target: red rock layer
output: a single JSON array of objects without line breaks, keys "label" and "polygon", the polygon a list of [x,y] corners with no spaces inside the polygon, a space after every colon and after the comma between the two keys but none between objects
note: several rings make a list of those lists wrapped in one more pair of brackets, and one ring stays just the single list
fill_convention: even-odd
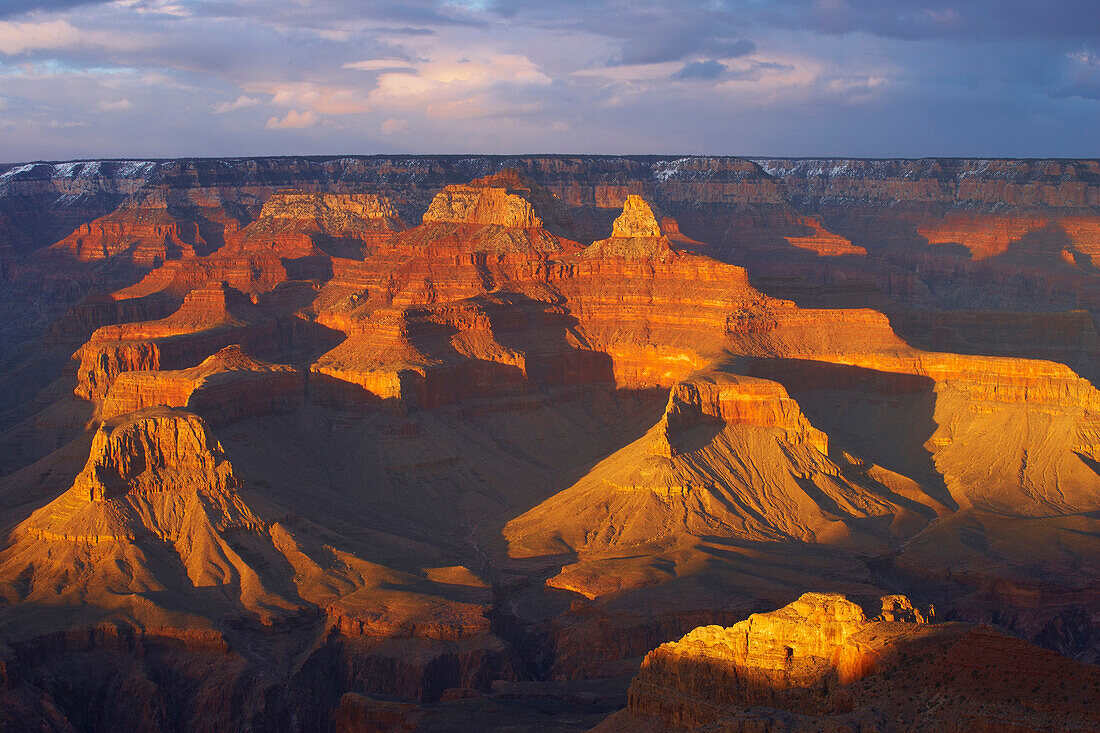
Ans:
[{"label": "red rock layer", "polygon": [[785,235],[786,242],[795,247],[812,252],[820,256],[867,255],[867,249],[854,245],[847,239],[827,230],[817,217],[804,217],[798,223],[811,231],[805,235]]},{"label": "red rock layer", "polygon": [[919,226],[917,232],[931,244],[958,244],[967,248],[975,261],[1003,254],[1008,250],[1010,244],[1019,240],[1027,233],[1045,227],[1049,222],[1044,219],[1021,217],[1001,217],[954,214],[939,223],[930,223]]},{"label": "red rock layer", "polygon": [[52,247],[55,252],[65,252],[81,262],[97,261],[124,254],[135,264],[147,268],[155,267],[168,260],[194,257],[197,249],[201,251],[209,249],[195,222],[181,220],[169,213],[166,202],[154,200],[141,201],[122,207],[108,215],[78,227],[72,234]]},{"label": "red rock layer", "polygon": [[106,396],[115,377],[122,372],[183,369],[196,365],[218,350],[236,344],[253,353],[291,352],[308,346],[321,336],[297,316],[286,316],[254,304],[242,294],[223,284],[195,290],[188,294],[179,310],[162,320],[105,326],[97,330],[92,337],[73,357],[78,361],[76,395],[85,399],[101,399]]},{"label": "red rock layer", "polygon": [[120,373],[107,392],[100,411],[101,418],[106,419],[154,406],[187,407],[203,415],[210,424],[219,425],[249,416],[289,411],[302,404],[304,392],[304,375],[290,367],[270,364],[250,358],[237,344],[223,348],[195,367],[178,371],[132,371]]}]

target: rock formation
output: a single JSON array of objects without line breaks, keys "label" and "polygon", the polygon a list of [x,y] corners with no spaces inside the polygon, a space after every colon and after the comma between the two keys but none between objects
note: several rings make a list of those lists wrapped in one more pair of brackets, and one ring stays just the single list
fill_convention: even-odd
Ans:
[{"label": "rock formation", "polygon": [[236,344],[224,348],[204,360],[197,366],[177,371],[161,370],[123,372],[113,381],[104,399],[100,417],[107,419],[154,406],[187,407],[203,415],[212,425],[228,422],[247,416],[289,411],[302,404],[304,393],[303,375],[289,366],[272,365],[251,358]]},{"label": "rock formation", "polygon": [[899,603],[914,615],[908,599],[883,598],[883,616],[869,621],[860,607],[840,595],[807,593],[794,602],[772,613],[755,614],[731,627],[699,627],[676,642],[666,643],[648,654],[631,686],[628,710],[613,716],[596,730],[605,731],[645,729],[654,722],[663,729],[682,730],[711,726],[723,730],[817,730],[826,725],[838,731],[897,725],[914,730],[1045,730],[1051,726],[1080,731],[1098,724],[1095,708],[1067,699],[1070,686],[1088,701],[1100,693],[1100,672],[987,628],[961,624],[934,626],[894,618]]},{"label": "rock formation", "polygon": [[[1023,642],[974,625],[921,624],[933,619],[994,624],[1087,663],[1100,659],[1100,472],[1099,191],[1096,161],[851,161],[644,157],[373,157],[49,163],[0,167],[0,595],[0,722],[102,730],[119,727],[324,728],[373,724],[451,726],[474,715],[495,725],[591,726],[626,699],[626,681],[655,647],[634,687],[629,714],[655,726],[703,720],[732,729],[883,727],[900,720],[977,729],[1094,720],[1059,684],[1092,677]],[[1017,683],[1002,659],[1034,661],[1045,679],[999,708],[997,688]],[[866,613],[835,594],[884,600]],[[992,689],[974,688],[969,675],[989,669]],[[823,593],[765,615],[811,588]]]},{"label": "rock formation", "polygon": [[650,205],[638,195],[630,194],[624,204],[622,214],[613,221],[612,235],[609,239],[599,240],[584,251],[585,256],[596,258],[621,257],[628,259],[665,259],[672,256],[672,243],[669,236],[684,240],[675,221],[666,217],[659,223]]},{"label": "rock formation", "polygon": [[377,244],[389,234],[405,229],[405,225],[388,200],[373,194],[313,194],[294,191],[276,193],[264,205],[257,220],[231,238],[229,247],[222,255],[270,250],[285,258],[309,257],[325,250],[331,254],[358,257],[362,256],[362,248]]}]

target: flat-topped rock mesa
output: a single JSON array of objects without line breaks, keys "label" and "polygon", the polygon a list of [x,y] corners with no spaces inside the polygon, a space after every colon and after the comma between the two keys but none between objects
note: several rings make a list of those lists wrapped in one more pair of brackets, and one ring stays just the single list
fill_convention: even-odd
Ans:
[{"label": "flat-topped rock mesa", "polygon": [[[544,280],[547,259],[578,250],[580,245],[563,235],[569,228],[569,214],[560,201],[514,171],[507,171],[465,184],[451,184],[435,196],[420,225],[398,234],[366,255],[365,261],[333,260],[331,277],[317,301],[319,319],[340,330],[354,331],[353,321],[378,308],[420,307],[481,296],[500,289],[522,289],[533,280]],[[558,222],[549,230],[546,222]]]},{"label": "flat-topped rock mesa", "polygon": [[678,434],[707,423],[739,424],[767,428],[777,427],[786,430],[785,440],[794,443],[805,442],[823,454],[828,454],[828,438],[824,433],[812,427],[796,401],[791,398],[782,384],[774,381],[720,371],[712,371],[679,381],[672,388],[665,416],[670,444],[674,450]]},{"label": "flat-topped rock mesa", "polygon": [[[905,719],[914,730],[1046,730],[1050,727],[1086,730],[1100,723],[1094,704],[1100,692],[1100,671],[985,627],[964,624],[922,625],[907,598],[885,597],[880,619],[868,620],[860,606],[837,594],[807,593],[786,607],[770,613],[755,614],[729,628],[709,626],[696,629],[677,642],[666,643],[647,655],[630,689],[628,708],[596,728],[603,733],[645,728],[681,730],[712,726],[724,730],[819,730],[823,724],[837,730],[859,730]],[[1075,700],[1066,695],[1067,685],[1079,692]]]},{"label": "flat-topped rock mesa", "polygon": [[380,231],[389,232],[400,231],[406,228],[389,199],[373,194],[343,194],[309,193],[290,190],[277,193],[264,204],[257,223],[265,219],[298,221],[297,226],[315,224],[332,236],[349,235],[359,231],[369,232]]},{"label": "flat-topped rock mesa", "polygon": [[121,372],[113,381],[102,403],[99,417],[107,419],[153,406],[184,407],[201,414],[210,425],[221,425],[244,417],[291,411],[302,404],[304,393],[304,375],[291,366],[275,365],[252,358],[238,345],[230,345],[206,358],[197,366],[181,370]]},{"label": "flat-topped rock mesa", "polygon": [[665,414],[645,435],[597,464],[579,481],[506,524],[503,532],[512,557],[522,558],[573,553],[578,559],[546,582],[548,586],[572,591],[593,599],[662,582],[662,572],[628,558],[676,556],[677,572],[691,575],[693,554],[708,555],[697,546],[719,528],[723,536],[754,542],[795,541],[851,548],[872,548],[919,529],[948,509],[914,482],[887,469],[838,451],[835,460],[830,454],[828,436],[812,426],[780,384],[726,374],[702,374],[673,386]]},{"label": "flat-topped rock mesa", "polygon": [[550,255],[576,251],[580,246],[564,236],[571,227],[571,217],[564,204],[549,192],[515,170],[505,169],[499,173],[464,184],[448,185],[434,197],[423,217],[422,225],[409,233],[409,242],[432,246],[436,250],[478,251]]},{"label": "flat-topped rock mesa", "polygon": [[236,250],[251,253],[270,250],[282,258],[290,259],[313,256],[323,252],[339,256],[362,257],[362,248],[372,244],[376,246],[395,232],[403,231],[406,227],[388,199],[372,194],[340,194],[281,191],[266,201],[257,219],[230,239],[230,246],[223,254],[230,257]]},{"label": "flat-topped rock mesa", "polygon": [[500,174],[472,181],[468,184],[447,185],[433,200],[423,216],[423,223],[444,222],[477,225],[491,225],[521,228],[536,228],[544,226],[542,219],[537,215],[530,199],[531,184],[514,171],[507,171]]}]

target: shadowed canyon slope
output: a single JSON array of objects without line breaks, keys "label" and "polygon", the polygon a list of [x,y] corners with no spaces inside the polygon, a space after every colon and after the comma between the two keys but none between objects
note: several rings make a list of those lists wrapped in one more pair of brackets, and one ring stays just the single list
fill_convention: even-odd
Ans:
[{"label": "shadowed canyon slope", "polygon": [[[547,156],[253,159],[27,164],[0,170],[0,699],[4,724],[59,729],[250,727],[260,729],[446,728],[464,720],[558,731],[591,727],[628,703],[603,725],[808,725],[823,714],[851,727],[917,712],[897,685],[937,686],[936,660],[962,659],[947,688],[972,692],[969,670],[1022,654],[1047,671],[1019,730],[1041,729],[1061,713],[1088,716],[1062,700],[1060,681],[1094,674],[1100,647],[1100,344],[1094,313],[1100,302],[1100,165],[1095,161],[869,161]],[[719,658],[705,650],[739,634],[798,635],[807,617],[828,636]],[[950,697],[937,709],[945,722],[996,729],[1012,711]],[[895,599],[877,622],[839,595]],[[925,625],[900,592],[948,623]],[[715,692],[712,678],[749,680]],[[765,703],[779,719],[743,712]],[[891,671],[867,676],[871,658]]]}]

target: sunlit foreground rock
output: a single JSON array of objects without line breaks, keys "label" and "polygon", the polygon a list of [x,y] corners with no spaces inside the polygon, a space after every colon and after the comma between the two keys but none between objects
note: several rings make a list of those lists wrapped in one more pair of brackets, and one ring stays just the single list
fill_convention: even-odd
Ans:
[{"label": "sunlit foreground rock", "polygon": [[630,689],[628,708],[599,725],[598,731],[705,729],[715,731],[812,731],[904,730],[973,731],[1096,730],[1100,715],[1094,704],[1100,694],[1100,671],[982,626],[957,623],[932,625],[904,596],[883,596],[881,615],[869,620],[861,607],[839,594],[808,593],[775,612],[755,614],[731,627],[709,626],[697,628],[676,642],[665,643],[647,655]]}]

